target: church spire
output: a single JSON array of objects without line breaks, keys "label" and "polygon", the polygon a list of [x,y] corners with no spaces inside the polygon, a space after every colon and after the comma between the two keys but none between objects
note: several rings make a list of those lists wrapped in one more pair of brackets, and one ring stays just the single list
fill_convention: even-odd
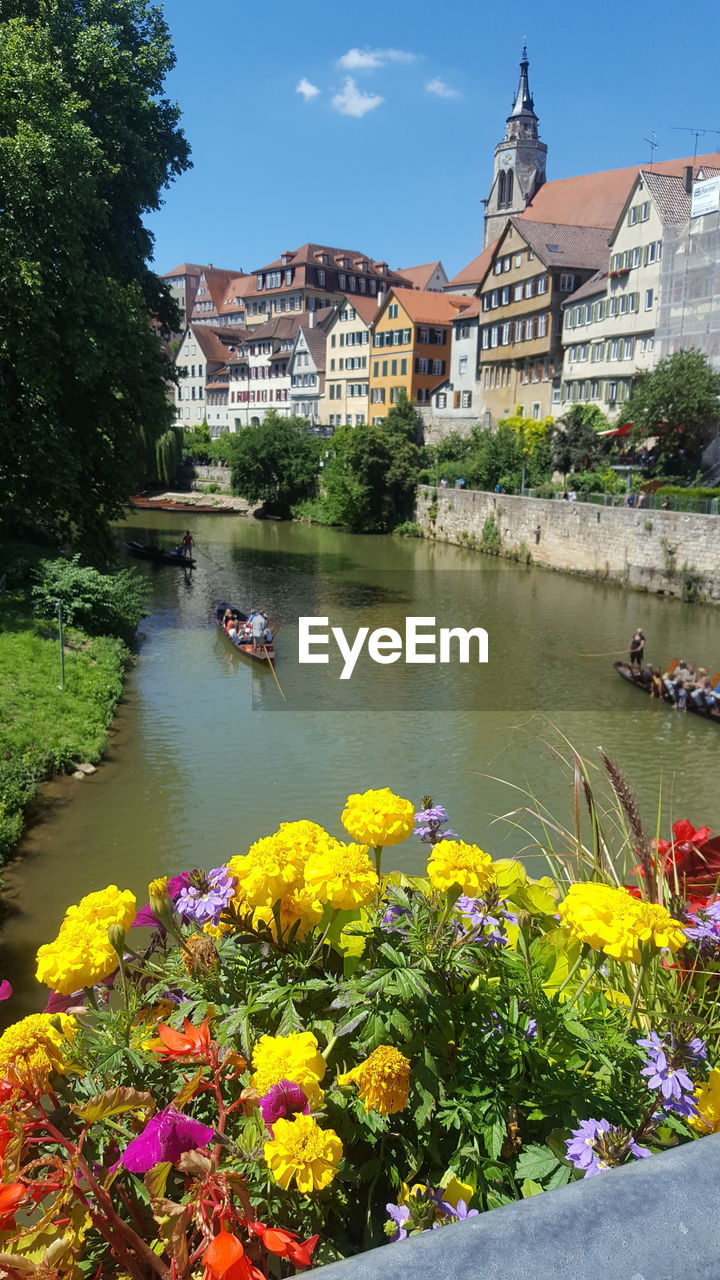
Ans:
[{"label": "church spire", "polygon": [[520,75],[518,87],[509,119],[525,114],[535,115],[533,99],[529,89],[528,72],[529,63],[527,55],[527,47],[523,45],[520,67]]}]

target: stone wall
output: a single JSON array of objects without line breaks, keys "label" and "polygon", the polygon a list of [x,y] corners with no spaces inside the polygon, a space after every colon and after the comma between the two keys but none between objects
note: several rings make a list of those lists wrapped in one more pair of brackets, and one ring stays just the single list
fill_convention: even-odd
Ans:
[{"label": "stone wall", "polygon": [[440,412],[435,411],[431,406],[422,406],[417,409],[423,423],[423,440],[426,445],[435,445],[439,443],[449,435],[456,432],[464,436],[468,436],[473,426],[478,426],[478,416],[461,410],[448,410]]},{"label": "stone wall", "polygon": [[720,516],[603,507],[585,503],[525,498],[470,490],[443,489],[421,486],[418,492],[416,518],[426,537],[480,549],[486,529],[486,544],[493,527],[486,528],[486,520],[492,515],[500,535],[500,554],[527,560],[547,567],[585,574],[640,590],[720,603]]},{"label": "stone wall", "polygon": [[183,465],[178,468],[178,477],[185,485],[194,490],[202,490],[207,484],[218,484],[223,492],[230,492],[231,484],[231,473],[229,467],[196,465],[188,466]]}]

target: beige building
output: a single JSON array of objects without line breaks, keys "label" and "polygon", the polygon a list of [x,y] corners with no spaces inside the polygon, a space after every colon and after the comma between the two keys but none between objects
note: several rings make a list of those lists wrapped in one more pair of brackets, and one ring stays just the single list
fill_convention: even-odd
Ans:
[{"label": "beige building", "polygon": [[378,312],[378,297],[346,297],[340,302],[333,318],[328,325],[325,374],[325,392],[321,410],[321,423],[333,427],[344,425],[361,425],[368,422],[369,365],[371,345],[371,326]]}]

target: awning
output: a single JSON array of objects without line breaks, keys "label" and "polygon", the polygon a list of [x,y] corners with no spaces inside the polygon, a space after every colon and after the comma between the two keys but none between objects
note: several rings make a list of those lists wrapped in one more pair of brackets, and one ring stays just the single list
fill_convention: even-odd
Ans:
[{"label": "awning", "polygon": [[599,432],[599,436],[604,437],[618,437],[627,435],[633,428],[633,423],[628,423],[618,428],[614,428]]}]

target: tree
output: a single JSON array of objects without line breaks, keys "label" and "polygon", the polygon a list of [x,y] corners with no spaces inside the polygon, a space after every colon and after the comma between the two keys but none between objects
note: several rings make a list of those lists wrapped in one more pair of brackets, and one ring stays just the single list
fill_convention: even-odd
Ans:
[{"label": "tree", "polygon": [[99,536],[141,478],[148,451],[173,422],[173,411],[166,394],[173,367],[160,339],[180,324],[168,290],[148,267],[153,238],[142,223],[144,215],[160,206],[162,189],[189,166],[188,147],[179,126],[179,110],[163,96],[163,81],[175,61],[162,11],[147,0],[3,0],[0,23],[0,263],[0,484],[3,494],[2,524],[88,540]]},{"label": "tree", "polygon": [[626,420],[634,424],[636,438],[656,437],[655,466],[660,473],[665,470],[688,474],[698,470],[703,448],[720,416],[720,375],[714,371],[706,356],[697,349],[680,350],[661,360],[653,371],[637,374],[626,410]]},{"label": "tree", "polygon": [[552,465],[564,474],[573,471],[585,471],[590,469],[603,459],[607,447],[599,432],[609,428],[609,423],[597,406],[577,404],[571,407],[559,422],[551,438]]},{"label": "tree", "polygon": [[228,437],[233,492],[253,503],[261,503],[269,513],[287,518],[295,504],[314,495],[317,487],[321,451],[324,442],[306,432],[304,420],[296,417],[284,418],[271,410],[258,425],[245,427],[235,436]]},{"label": "tree", "polygon": [[327,519],[357,532],[378,533],[388,532],[412,515],[417,482],[423,454],[418,443],[423,423],[402,390],[399,399],[380,424],[342,427],[333,435],[331,460],[323,475],[324,506]]}]

